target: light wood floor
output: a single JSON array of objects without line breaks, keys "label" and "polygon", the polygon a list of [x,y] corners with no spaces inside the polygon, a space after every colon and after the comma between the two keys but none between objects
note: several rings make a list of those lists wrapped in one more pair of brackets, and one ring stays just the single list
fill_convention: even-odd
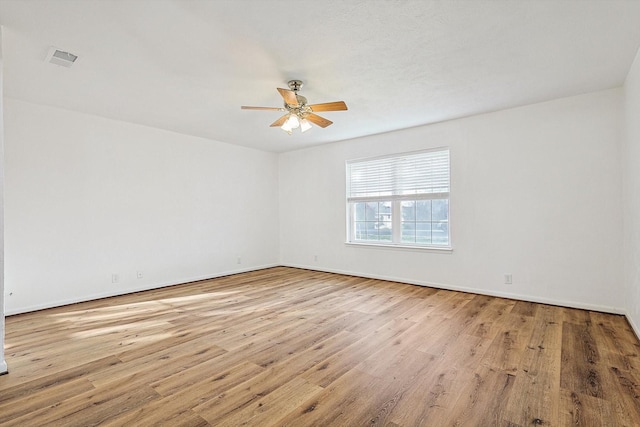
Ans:
[{"label": "light wood floor", "polygon": [[624,317],[334,274],[281,267],[10,317],[6,319],[6,352],[10,373],[0,378],[0,425],[31,426],[242,426],[533,426],[640,426],[640,375],[639,344]]}]

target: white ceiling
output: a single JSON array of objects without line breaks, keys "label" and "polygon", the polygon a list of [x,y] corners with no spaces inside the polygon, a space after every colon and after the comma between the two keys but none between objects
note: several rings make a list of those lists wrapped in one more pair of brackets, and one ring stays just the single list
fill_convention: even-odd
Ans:
[{"label": "white ceiling", "polygon": [[[567,96],[621,86],[640,45],[640,0],[513,0],[509,1],[345,0],[229,0],[131,1],[0,0],[0,22],[3,26],[4,88],[7,97],[64,108],[276,152],[415,126]],[[300,93],[314,103],[345,100],[350,111],[320,113],[334,122],[333,126],[290,135],[269,126],[281,112],[239,110],[241,105],[282,106],[282,100],[275,89],[293,78],[306,82]],[[79,55],[78,61],[70,70],[43,62],[50,45]]]}]

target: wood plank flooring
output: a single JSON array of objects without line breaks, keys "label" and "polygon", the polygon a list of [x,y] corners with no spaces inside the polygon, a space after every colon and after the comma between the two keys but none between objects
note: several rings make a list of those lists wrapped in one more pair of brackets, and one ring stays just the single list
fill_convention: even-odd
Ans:
[{"label": "wood plank flooring", "polygon": [[640,345],[624,317],[377,280],[281,267],[269,269],[9,317],[6,321],[6,353],[10,374],[0,377],[0,426],[411,426],[640,426]]}]

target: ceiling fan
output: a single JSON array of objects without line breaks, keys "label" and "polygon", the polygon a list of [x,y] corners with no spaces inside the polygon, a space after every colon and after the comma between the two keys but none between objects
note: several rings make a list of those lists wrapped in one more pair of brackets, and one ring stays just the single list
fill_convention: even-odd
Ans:
[{"label": "ceiling fan", "polygon": [[300,80],[292,80],[287,83],[290,89],[276,88],[284,100],[284,107],[263,107],[241,106],[241,109],[252,110],[269,110],[287,112],[281,117],[270,125],[272,127],[279,127],[289,134],[298,127],[304,132],[310,129],[312,123],[324,128],[332,124],[333,122],[314,113],[317,112],[335,111],[348,110],[344,101],[340,101],[318,104],[313,104],[309,105],[306,98],[298,94],[298,92],[304,83]]}]

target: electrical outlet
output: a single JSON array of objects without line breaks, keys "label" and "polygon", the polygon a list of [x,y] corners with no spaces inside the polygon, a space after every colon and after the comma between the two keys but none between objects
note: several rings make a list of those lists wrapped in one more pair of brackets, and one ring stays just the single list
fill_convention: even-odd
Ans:
[{"label": "electrical outlet", "polygon": [[237,264],[241,264],[241,257],[237,257]]},{"label": "electrical outlet", "polygon": [[314,255],[314,261],[317,262],[318,260],[318,255]]},{"label": "electrical outlet", "polygon": [[512,284],[512,274],[504,274],[504,283],[507,284]]},{"label": "electrical outlet", "polygon": [[119,275],[117,273],[113,273],[112,276],[112,283],[118,283],[119,281]]},{"label": "electrical outlet", "polygon": [[137,271],[137,277],[138,279],[142,279],[143,277],[143,272],[141,271]]}]

